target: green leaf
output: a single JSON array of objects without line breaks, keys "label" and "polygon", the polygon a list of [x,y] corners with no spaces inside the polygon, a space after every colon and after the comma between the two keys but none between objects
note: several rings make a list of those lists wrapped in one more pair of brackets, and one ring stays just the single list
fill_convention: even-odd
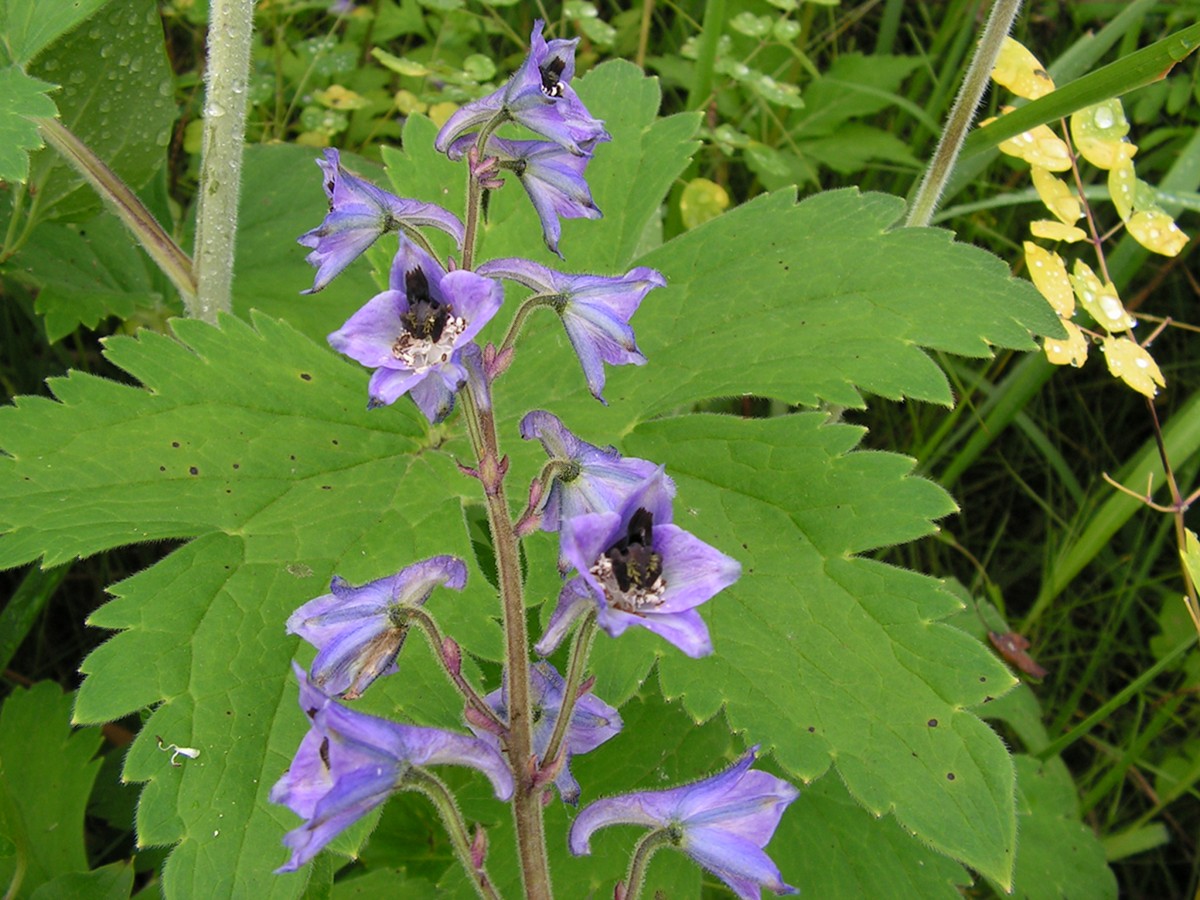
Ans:
[{"label": "green leaf", "polygon": [[62,875],[44,884],[30,895],[30,900],[54,900],[65,897],[85,897],[89,900],[123,900],[130,897],[133,890],[135,871],[131,862],[117,862],[93,870]]},{"label": "green leaf", "polygon": [[1018,778],[1018,820],[1021,837],[1013,892],[1018,896],[1032,900],[1059,898],[1072,895],[1100,900],[1117,897],[1117,880],[1106,862],[1104,848],[1094,832],[1080,820],[1075,784],[1060,757],[1043,762],[1028,756],[1014,756]]},{"label": "green leaf", "polygon": [[13,62],[22,67],[35,58],[43,49],[90,17],[111,0],[0,0],[0,62]]},{"label": "green leaf", "polygon": [[161,307],[164,300],[155,283],[156,273],[149,268],[147,258],[128,239],[128,234],[115,216],[105,213],[79,227],[47,222],[39,231],[37,240],[29,242],[7,267],[18,278],[28,281],[39,289],[34,309],[44,316],[47,338],[51,343],[60,340],[80,326],[95,328],[102,319],[112,315],[127,320],[137,310]]},{"label": "green leaf", "polygon": [[44,145],[36,124],[30,119],[38,117],[51,118],[57,115],[57,107],[45,93],[55,89],[56,85],[28,76],[18,67],[14,65],[0,69],[0,180],[25,183],[29,172],[29,151],[39,149]]},{"label": "green leaf", "polygon": [[[30,74],[58,83],[63,88],[56,98],[63,123],[134,189],[141,188],[162,165],[176,112],[172,78],[164,50],[161,19],[153,0],[128,0],[112,3],[86,26],[70,33],[47,49],[29,68]],[[40,190],[39,212],[48,217],[79,217],[100,208],[100,199],[58,154],[47,148],[32,159],[31,182]]]},{"label": "green leaf", "polygon": [[7,884],[13,883],[14,874],[23,870],[20,883],[24,896],[39,886],[64,874],[88,871],[87,855],[84,843],[84,815],[92,785],[101,765],[94,757],[102,739],[99,729],[72,730],[70,724],[73,695],[65,694],[54,683],[42,682],[29,689],[15,689],[0,709],[0,834],[15,848],[15,857],[0,858],[0,880]]},{"label": "green leaf", "polygon": [[1016,681],[975,639],[940,621],[962,607],[932,579],[854,556],[874,548],[907,541],[933,530],[930,520],[954,510],[941,488],[910,475],[911,461],[897,455],[852,450],[863,430],[829,423],[822,414],[800,414],[759,421],[695,415],[644,423],[625,441],[628,452],[665,462],[679,487],[679,520],[691,531],[742,561],[743,579],[704,607],[717,652],[697,662],[654,643],[652,649],[619,641],[598,641],[596,671],[604,673],[608,657],[660,653],[661,682],[668,697],[682,696],[689,713],[701,720],[724,708],[732,727],[774,748],[779,764],[806,782],[819,777],[833,764],[852,795],[876,816],[891,812],[902,826],[936,849],[1004,883],[1010,879],[1015,843],[1012,767],[1002,741],[966,707],[1006,692]]}]

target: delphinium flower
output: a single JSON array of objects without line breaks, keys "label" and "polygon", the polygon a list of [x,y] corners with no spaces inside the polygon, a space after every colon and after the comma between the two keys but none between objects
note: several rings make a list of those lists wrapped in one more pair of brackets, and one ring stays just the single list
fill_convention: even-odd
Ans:
[{"label": "delphinium flower", "polygon": [[468,377],[459,355],[497,311],[502,301],[502,288],[496,281],[465,270],[446,272],[433,257],[403,237],[390,272],[389,289],[371,299],[328,339],[333,348],[375,371],[368,386],[371,406],[389,405],[408,392],[431,423],[440,421],[453,409],[454,395]]},{"label": "delphinium flower", "polygon": [[465,586],[467,574],[465,563],[452,556],[437,556],[411,565],[396,574],[355,587],[340,577],[333,577],[330,593],[317,597],[296,610],[287,622],[287,632],[299,635],[319,650],[311,668],[311,681],[329,695],[357,699],[376,678],[396,671],[396,658],[403,644],[408,628],[402,613],[404,607],[423,606],[438,585],[460,590]]},{"label": "delphinium flower", "polygon": [[658,465],[650,461],[632,457],[622,457],[614,447],[601,448],[582,440],[568,430],[558,417],[544,410],[533,410],[521,420],[519,428],[522,439],[539,439],[550,458],[566,464],[555,476],[546,495],[540,514],[543,531],[558,532],[562,522],[587,513],[619,510],[630,494],[648,478],[660,474],[669,497],[674,497],[674,484]]},{"label": "delphinium flower", "polygon": [[292,849],[291,858],[277,872],[294,871],[314,857],[332,838],[386,800],[393,792],[403,789],[417,767],[446,764],[469,766],[487,775],[499,800],[508,800],[513,794],[513,779],[506,762],[493,747],[477,738],[430,727],[408,726],[349,710],[336,703],[310,683],[301,667],[293,665],[300,685],[300,706],[310,721],[310,730],[303,739],[287,772],[271,789],[270,801],[287,806],[307,821],[284,836],[284,844]]},{"label": "delphinium flower", "polygon": [[696,608],[740,577],[740,564],[672,523],[671,493],[662,474],[657,472],[631,491],[620,510],[579,515],[562,521],[561,547],[564,558],[579,573],[564,586],[544,636],[535,647],[544,656],[556,648],[573,623],[588,612],[595,612],[597,624],[610,636],[617,637],[630,627],[642,627],[659,635],[693,658],[703,656],[713,651],[708,631]]},{"label": "delphinium flower", "polygon": [[762,887],[781,895],[798,893],[797,889],[784,883],[778,868],[763,849],[770,840],[787,806],[798,796],[798,790],[790,784],[765,772],[750,769],[758,751],[755,745],[731,768],[698,782],[662,791],[646,791],[599,800],[584,808],[572,824],[569,835],[569,848],[575,856],[590,854],[590,837],[597,829],[616,824],[644,825],[655,830],[666,845],[674,846],[726,883],[741,900],[759,900]]},{"label": "delphinium flower", "polygon": [[544,23],[540,18],[534,23],[530,39],[530,52],[520,67],[503,88],[484,98],[464,105],[449,118],[440,130],[435,142],[438,151],[445,153],[455,141],[467,133],[480,130],[497,120],[513,121],[579,155],[589,152],[596,142],[610,139],[601,121],[592,117],[571,86],[575,67],[574,54],[578,39],[545,41],[542,35]]},{"label": "delphinium flower", "polygon": [[[592,751],[621,731],[622,722],[617,710],[591,693],[583,693],[574,704],[562,744],[563,761],[554,782],[564,802],[574,805],[578,802],[581,787],[569,771],[570,757]],[[564,700],[565,681],[549,662],[542,660],[530,665],[531,716],[533,723],[533,748],[543,766],[554,761],[545,759]],[[509,715],[506,685],[483,698],[503,721]],[[499,740],[486,730],[473,728],[479,737],[499,748]]]},{"label": "delphinium flower", "polygon": [[602,392],[605,382],[604,365],[644,364],[646,360],[638,348],[629,321],[651,288],[666,286],[666,281],[660,273],[647,267],[637,267],[622,276],[572,275],[561,273],[531,261],[517,258],[490,260],[478,268],[480,273],[517,282],[538,292],[560,316],[569,339],[580,360],[591,394],[603,402]]},{"label": "delphinium flower", "polygon": [[325,160],[316,160],[324,174],[324,186],[329,202],[329,212],[321,225],[301,236],[297,242],[312,249],[306,260],[318,268],[312,288],[303,293],[314,293],[321,290],[383,234],[396,230],[412,231],[421,226],[431,226],[446,231],[460,248],[464,238],[464,226],[456,216],[435,204],[400,198],[348,173],[341,165],[338,149],[325,149]]},{"label": "delphinium flower", "polygon": [[[492,137],[487,142],[485,151],[488,157],[495,159],[497,168],[513,172],[527,193],[540,220],[546,245],[553,252],[562,257],[558,246],[561,235],[560,218],[577,218],[597,219],[603,216],[595,204],[583,174],[592,154],[573,155],[555,143],[544,141],[518,141]],[[447,150],[451,159],[458,160],[474,146],[475,135],[465,135]]]}]

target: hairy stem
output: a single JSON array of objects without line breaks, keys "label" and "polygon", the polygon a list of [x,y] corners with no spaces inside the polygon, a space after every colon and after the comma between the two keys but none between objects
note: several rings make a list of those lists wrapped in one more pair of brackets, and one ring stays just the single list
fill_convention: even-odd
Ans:
[{"label": "hairy stem", "polygon": [[424,632],[430,643],[432,650],[442,663],[447,674],[463,696],[467,703],[481,715],[492,722],[499,731],[507,727],[499,719],[491,708],[468,681],[462,676],[461,671],[449,665],[443,652],[444,640],[433,618],[422,609],[415,607],[403,607],[399,610],[405,619],[413,621]]},{"label": "hairy stem", "polygon": [[571,648],[563,698],[556,723],[544,755],[545,764],[549,766],[558,754],[566,735],[576,702],[594,637],[596,620],[594,612],[589,612],[576,631]]},{"label": "hairy stem", "polygon": [[563,302],[563,294],[539,294],[528,298],[519,306],[499,347],[497,355],[513,348],[526,319],[533,310],[542,307],[559,308]]},{"label": "hairy stem", "polygon": [[500,461],[493,413],[479,402],[469,386],[462,392],[464,416],[474,421],[470,431],[474,440],[478,475],[484,489],[489,526],[497,565],[505,642],[505,671],[507,675],[509,721],[505,741],[515,783],[512,803],[525,896],[531,900],[547,900],[552,896],[545,841],[541,791],[534,787],[530,769],[538,763],[533,749],[527,629],[517,539],[511,523],[504,487],[503,467]]},{"label": "hairy stem", "polygon": [[164,274],[169,278],[179,292],[190,313],[196,301],[197,288],[191,260],[165,231],[137,196],[103,160],[57,119],[36,119],[41,134],[92,186],[118,217]]},{"label": "hairy stem", "polygon": [[418,791],[430,799],[438,811],[461,864],[471,877],[478,894],[485,900],[499,900],[499,895],[493,886],[482,864],[477,867],[472,859],[471,844],[465,823],[449,790],[437,777],[420,768],[414,768],[405,774],[403,785],[406,789]]},{"label": "hairy stem", "polygon": [[1021,6],[1021,0],[995,0],[975,53],[951,110],[939,142],[914,198],[906,222],[908,226],[923,227],[930,223],[944,188],[952,173],[963,142],[971,126],[975,112],[988,86],[990,76],[1003,43]]},{"label": "hairy stem", "polygon": [[638,843],[632,856],[624,887],[623,900],[635,900],[640,894],[644,882],[647,866],[650,859],[657,850],[672,843],[672,836],[668,829],[660,829],[646,834]]},{"label": "hairy stem", "polygon": [[247,99],[247,87],[253,19],[253,0],[212,0],[208,33],[208,56],[196,232],[196,273],[198,289],[196,302],[188,314],[214,323],[219,313],[230,311],[232,304],[232,283]]}]

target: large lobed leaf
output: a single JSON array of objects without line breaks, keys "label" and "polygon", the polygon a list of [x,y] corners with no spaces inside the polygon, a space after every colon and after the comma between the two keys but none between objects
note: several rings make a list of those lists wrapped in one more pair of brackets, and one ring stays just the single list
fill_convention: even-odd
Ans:
[{"label": "large lobed leaf", "polygon": [[[1000,262],[937,231],[895,229],[899,199],[840,191],[795,204],[789,192],[765,196],[655,250],[642,260],[663,270],[672,285],[651,295],[634,321],[649,365],[610,372],[607,408],[592,401],[553,317],[527,329],[527,347],[496,392],[516,487],[536,473],[538,450],[513,440],[515,419],[533,404],[553,409],[586,438],[663,461],[679,482],[678,520],[743,563],[745,579],[705,608],[718,653],[694,664],[642,633],[597,642],[598,692],[611,701],[631,697],[659,654],[663,687],[698,722],[724,708],[731,727],[770,743],[786,772],[811,781],[833,766],[857,801],[1005,885],[1012,876],[1014,818],[1012,765],[1000,742],[966,707],[1003,691],[1012,680],[982,647],[937,622],[959,605],[928,578],[859,559],[856,554],[926,534],[953,506],[940,488],[911,476],[908,459],[854,450],[862,431],[809,414],[758,423],[685,413],[694,400],[752,391],[794,402],[861,405],[863,392],[950,402],[949,388],[926,348],[982,356],[993,345],[1030,348],[1029,332],[1054,328],[1054,317],[1031,286],[1012,280]],[[296,895],[305,878],[269,874],[285,858],[278,838],[296,820],[264,799],[304,731],[286,663],[298,646],[282,636],[285,617],[338,573],[356,582],[382,576],[426,554],[453,552],[468,560],[472,578],[464,595],[437,594],[429,607],[466,650],[487,660],[499,656],[494,599],[472,556],[462,505],[477,500],[454,462],[465,446],[457,420],[430,432],[408,402],[367,413],[364,373],[283,323],[258,315],[252,327],[228,318],[219,330],[193,322],[175,323],[177,340],[156,335],[111,339],[105,353],[144,388],[74,374],[51,384],[58,401],[26,398],[0,413],[6,456],[0,462],[0,566],[41,558],[48,565],[136,540],[193,539],[154,567],[113,588],[116,596],[91,622],[120,632],[87,660],[75,717],[92,723],[158,704],[128,759],[125,777],[146,782],[138,822],[142,843],[178,843],[164,874],[169,894]],[[657,90],[628,66],[604,66],[579,85],[591,108],[650,158],[600,152],[590,171],[605,218],[602,241],[563,243],[572,260],[612,272],[626,269],[652,229],[658,201],[691,151],[691,116],[653,122]],[[420,675],[411,647],[410,677],[382,681],[362,702],[376,712],[402,708],[417,721],[452,723],[457,708],[437,675]],[[252,229],[240,251],[256,270],[252,305],[320,304],[325,298],[292,299],[307,281],[270,280],[271,262],[303,255],[277,227],[268,245]],[[821,787],[849,883],[872,884],[874,860],[851,852],[885,827],[889,846],[906,846],[896,825],[837,812],[838,791]],[[552,599],[557,590],[551,540],[539,537],[528,544],[531,600]],[[279,211],[295,182],[284,176],[247,184],[248,202]],[[443,167],[414,165],[401,177],[425,185],[410,194],[445,196]],[[148,735],[201,749],[199,759],[171,769]],[[541,242],[493,231],[488,252],[514,252]],[[922,843],[909,840],[905,871],[924,867]],[[593,755],[598,772],[614,766],[611,746]],[[494,810],[495,844],[504,846],[506,817]],[[315,168],[301,176],[321,204]],[[932,876],[943,886],[959,877],[953,866]],[[330,326],[309,315],[302,325],[320,335]],[[639,196],[633,211],[622,215],[622,192]],[[292,222],[291,236],[317,223]],[[429,152],[409,143],[411,160]]]}]

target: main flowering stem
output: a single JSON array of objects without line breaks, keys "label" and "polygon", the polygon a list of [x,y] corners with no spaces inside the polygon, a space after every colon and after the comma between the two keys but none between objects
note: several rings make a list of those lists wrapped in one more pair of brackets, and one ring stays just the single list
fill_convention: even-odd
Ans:
[{"label": "main flowering stem", "polygon": [[531,774],[538,761],[533,748],[528,650],[529,640],[526,624],[518,546],[504,489],[504,471],[499,456],[494,417],[489,403],[479,402],[469,386],[462,393],[464,415],[471,423],[469,430],[473,439],[479,477],[484,489],[489,526],[497,565],[505,638],[505,668],[508,691],[508,724],[505,742],[515,784],[512,803],[525,896],[531,900],[549,900],[552,896],[546,849],[541,791],[535,788]]}]

